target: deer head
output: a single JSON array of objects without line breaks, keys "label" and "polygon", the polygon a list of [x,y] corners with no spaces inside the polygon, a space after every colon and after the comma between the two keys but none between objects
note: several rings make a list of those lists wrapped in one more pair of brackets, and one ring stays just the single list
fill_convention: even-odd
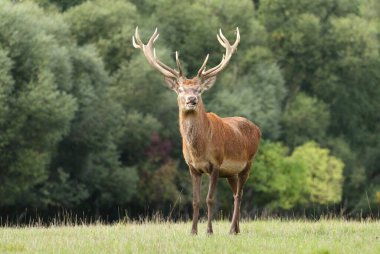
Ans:
[{"label": "deer head", "polygon": [[240,38],[239,29],[236,27],[236,39],[233,45],[230,44],[220,29],[217,38],[219,42],[226,50],[220,63],[216,66],[210,69],[206,70],[206,66],[209,55],[207,55],[196,76],[191,79],[187,79],[183,73],[183,69],[180,63],[177,50],[176,53],[176,58],[177,70],[171,68],[160,61],[156,56],[153,45],[159,36],[157,28],[146,44],[143,44],[138,32],[138,27],[136,27],[135,34],[132,38],[133,46],[142,50],[148,62],[152,66],[162,74],[164,75],[165,81],[168,87],[177,93],[179,106],[182,111],[196,111],[198,104],[201,100],[201,94],[205,91],[212,87],[216,79],[216,75],[226,67],[232,55],[236,51]]}]

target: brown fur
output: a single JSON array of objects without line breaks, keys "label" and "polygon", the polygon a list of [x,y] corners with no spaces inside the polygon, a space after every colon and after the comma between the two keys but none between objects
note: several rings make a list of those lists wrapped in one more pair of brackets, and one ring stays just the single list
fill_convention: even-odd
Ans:
[{"label": "brown fur", "polygon": [[[213,113],[206,113],[201,100],[198,105],[198,111],[189,113],[184,112],[180,112],[180,130],[182,138],[184,157],[188,165],[192,166],[200,173],[208,173],[208,168],[198,168],[196,164],[200,163],[206,165],[212,164],[216,167],[220,168],[220,177],[229,177],[238,174],[243,170],[246,163],[252,160],[258,149],[261,134],[260,130],[256,125],[244,118],[240,117],[233,117],[221,118]],[[242,168],[232,172],[227,171],[220,167],[225,160],[237,161],[245,164]]]},{"label": "brown fur", "polygon": [[192,79],[188,79],[183,75],[183,71],[176,51],[176,61],[178,70],[174,70],[161,62],[155,55],[153,45],[158,37],[157,28],[146,45],[141,42],[137,27],[132,41],[135,48],[141,49],[148,61],[153,67],[164,75],[167,86],[178,94],[178,104],[180,112],[180,129],[183,145],[183,153],[191,174],[193,190],[193,216],[192,233],[196,235],[199,214],[201,174],[206,173],[210,176],[210,180],[207,198],[208,218],[207,233],[212,234],[212,218],[213,198],[218,178],[226,177],[234,194],[234,209],[230,233],[239,233],[240,204],[243,186],[247,179],[261,138],[261,133],[258,127],[245,118],[237,117],[220,118],[215,113],[206,113],[201,97],[201,93],[212,87],[216,79],[216,75],[226,67],[232,55],[236,51],[240,38],[239,29],[236,27],[236,39],[232,46],[220,30],[217,39],[226,50],[221,62],[213,68],[206,70],[207,56],[198,72],[197,76]]},{"label": "brown fur", "polygon": [[[235,234],[240,232],[239,224],[240,216],[240,206],[242,195],[242,188],[248,177],[254,158],[259,146],[261,135],[260,129],[254,124],[245,118],[239,117],[233,117],[221,118],[213,113],[206,113],[200,94],[196,110],[190,111],[183,110],[185,101],[179,94],[178,103],[180,111],[179,115],[180,131],[182,137],[183,151],[184,158],[189,166],[190,173],[192,177],[193,193],[193,216],[192,233],[197,235],[197,224],[199,215],[200,197],[200,178],[203,173],[209,174],[210,178],[209,188],[207,197],[208,219],[207,234],[213,234],[212,219],[213,197],[216,188],[216,184],[219,177],[226,177],[234,193],[234,209],[230,233]],[[190,87],[196,87],[194,80],[185,80],[182,85]]]}]

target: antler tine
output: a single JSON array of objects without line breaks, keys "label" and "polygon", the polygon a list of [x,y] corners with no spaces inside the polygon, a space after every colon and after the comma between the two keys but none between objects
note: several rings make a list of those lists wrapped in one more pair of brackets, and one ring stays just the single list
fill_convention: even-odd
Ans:
[{"label": "antler tine", "polygon": [[134,47],[135,48],[140,49],[138,48],[142,48],[136,43],[135,38],[133,35],[132,39],[132,43]]},{"label": "antler tine", "polygon": [[136,48],[140,48],[141,47],[137,44],[134,36],[132,36],[132,42],[134,47]]},{"label": "antler tine", "polygon": [[158,30],[157,28],[156,28],[153,34],[149,40],[146,46],[152,47],[155,42],[158,38],[159,37]]},{"label": "antler tine", "polygon": [[176,51],[176,62],[180,77],[181,76],[183,76],[183,69],[181,64],[179,60],[178,51]]},{"label": "antler tine", "polygon": [[219,35],[220,34],[217,34],[217,38],[220,44],[224,47],[226,47],[225,43],[223,41]]},{"label": "antler tine", "polygon": [[[138,25],[135,30],[135,34],[132,38],[133,40],[133,44],[135,48],[142,48],[143,44],[139,36],[138,29]],[[136,42],[137,40],[137,44]]]},{"label": "antler tine", "polygon": [[179,71],[173,69],[168,66],[159,60],[157,58],[155,54],[155,48],[154,50],[154,57],[158,65],[165,69],[166,70],[170,72],[173,72],[174,70],[176,77],[181,77],[183,73],[182,67],[177,56],[177,53],[176,55],[176,59],[177,67],[179,63],[179,68],[178,66]]},{"label": "antler tine", "polygon": [[219,34],[217,34],[218,41],[225,47],[226,43],[229,44],[228,40],[227,39],[223,34],[221,29],[219,29]]},{"label": "antler tine", "polygon": [[197,76],[200,77],[201,77],[203,71],[205,70],[207,61],[208,61],[209,55],[208,53],[201,67],[198,72]]},{"label": "antler tine", "polygon": [[226,67],[233,53],[235,52],[240,41],[240,35],[239,30],[240,29],[236,28],[236,39],[233,45],[231,47],[231,45],[227,39],[223,34],[220,28],[219,33],[218,35],[217,33],[217,38],[219,42],[226,50],[225,54],[224,54],[220,63],[216,66],[206,71],[203,65],[202,66],[198,73],[198,76],[205,79],[212,77],[216,75]]},{"label": "antler tine", "polygon": [[145,45],[142,41],[139,35],[138,28],[137,26],[135,32],[135,33],[132,39],[133,46],[142,50],[149,64],[151,65],[165,76],[171,78],[179,78],[181,73],[171,68],[164,64],[156,57],[155,50],[153,47],[153,45],[158,38],[159,36],[157,27],[155,30],[153,34],[148,41],[149,42]]},{"label": "antler tine", "polygon": [[216,66],[215,66],[212,68],[203,73],[204,74],[210,73],[218,69],[224,64],[225,58],[225,54],[223,54],[222,57],[222,59],[220,63]]},{"label": "antler tine", "polygon": [[238,26],[236,29],[236,33],[237,37],[235,43],[234,42],[233,46],[235,49],[236,51],[237,47],[238,43],[239,45],[240,39],[240,34]]}]

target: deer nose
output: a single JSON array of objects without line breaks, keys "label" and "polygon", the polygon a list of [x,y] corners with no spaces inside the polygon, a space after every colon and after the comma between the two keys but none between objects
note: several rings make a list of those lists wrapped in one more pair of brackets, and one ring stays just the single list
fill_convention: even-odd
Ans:
[{"label": "deer nose", "polygon": [[193,96],[189,96],[188,98],[187,96],[187,103],[189,103],[193,104],[193,105],[197,103],[197,97]]}]

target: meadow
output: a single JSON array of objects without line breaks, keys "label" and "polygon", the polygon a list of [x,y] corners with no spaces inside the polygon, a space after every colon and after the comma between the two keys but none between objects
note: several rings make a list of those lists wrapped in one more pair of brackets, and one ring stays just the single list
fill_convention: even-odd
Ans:
[{"label": "meadow", "polygon": [[241,235],[228,235],[229,221],[215,221],[214,226],[214,235],[210,236],[206,235],[206,223],[201,222],[199,226],[199,234],[195,236],[190,235],[190,222],[175,223],[169,222],[132,222],[109,225],[102,224],[86,225],[56,226],[4,227],[0,228],[0,253],[319,253],[323,254],[332,253],[380,253],[380,221],[361,221],[329,220],[314,221],[292,220],[258,220],[254,221],[242,221],[241,226]]}]

